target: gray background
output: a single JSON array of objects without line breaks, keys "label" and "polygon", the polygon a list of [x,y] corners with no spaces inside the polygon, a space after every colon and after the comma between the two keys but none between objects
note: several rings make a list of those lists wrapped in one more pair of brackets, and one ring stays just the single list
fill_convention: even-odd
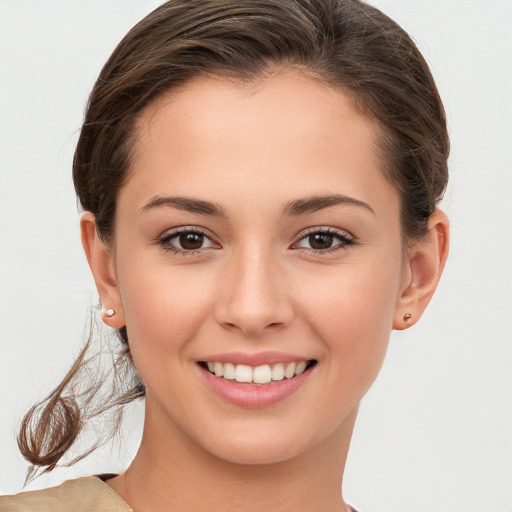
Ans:
[{"label": "gray background", "polygon": [[[451,181],[443,206],[452,222],[452,251],[440,288],[421,323],[407,332],[393,334],[386,363],[377,381],[363,403],[349,458],[345,482],[345,497],[365,512],[510,512],[512,508],[512,359],[511,355],[512,311],[512,157],[512,2],[508,0],[374,0],[374,4],[394,18],[414,37],[431,66],[446,105],[452,140]],[[0,0],[0,473],[0,494],[20,491],[26,466],[17,450],[14,433],[22,415],[29,405],[50,391],[70,365],[82,339],[89,306],[97,299],[79,241],[78,218],[70,174],[72,155],[87,95],[101,66],[123,34],[144,15],[161,2],[153,0]],[[29,488],[45,487],[69,477],[123,468],[137,447],[142,409],[135,407],[126,425],[122,450],[106,448],[74,467],[37,480]]]}]

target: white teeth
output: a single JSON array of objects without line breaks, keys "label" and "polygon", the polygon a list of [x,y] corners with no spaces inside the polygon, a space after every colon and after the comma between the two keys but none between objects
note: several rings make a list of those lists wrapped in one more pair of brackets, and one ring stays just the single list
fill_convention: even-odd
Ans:
[{"label": "white teeth", "polygon": [[235,365],[231,363],[225,363],[224,366],[223,373],[223,377],[226,379],[233,380],[235,379],[236,371]]},{"label": "white teeth", "polygon": [[271,381],[271,377],[272,373],[271,369],[269,365],[263,365],[255,368],[254,367],[252,381],[258,384],[265,384]]},{"label": "white teeth", "polygon": [[278,363],[274,365],[265,364],[256,367],[252,367],[247,365],[236,365],[232,363],[206,362],[209,371],[218,377],[222,377],[229,380],[234,380],[240,383],[245,383],[266,384],[272,381],[280,381],[285,378],[288,379],[301,374],[305,371],[308,365],[308,361],[302,361],[297,363],[293,362],[286,364]]},{"label": "white teeth", "polygon": [[284,368],[283,364],[278,363],[280,364],[273,365],[275,366],[272,368],[271,379],[275,381],[279,381],[283,379],[284,377]]},{"label": "white teeth", "polygon": [[223,372],[224,366],[222,363],[215,362],[214,365],[214,370],[215,374],[217,377],[221,377],[223,376]]},{"label": "white teeth", "polygon": [[295,375],[299,375],[303,373],[305,371],[307,364],[307,362],[303,362],[305,361],[301,362],[296,365],[295,374]]},{"label": "white teeth", "polygon": [[284,372],[284,376],[289,379],[290,378],[292,378],[295,374],[296,364],[292,362],[288,364]]},{"label": "white teeth", "polygon": [[251,367],[250,366],[242,365],[237,365],[235,371],[235,380],[240,383],[248,383],[252,382],[253,375],[253,371]]}]

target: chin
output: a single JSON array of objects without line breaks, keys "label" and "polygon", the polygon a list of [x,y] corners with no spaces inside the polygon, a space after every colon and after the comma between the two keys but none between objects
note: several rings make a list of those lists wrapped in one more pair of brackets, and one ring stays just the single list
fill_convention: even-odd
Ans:
[{"label": "chin", "polygon": [[246,465],[266,465],[280,463],[294,459],[318,447],[330,438],[332,434],[325,424],[321,426],[308,424],[307,421],[297,421],[294,428],[287,428],[281,424],[277,425],[260,424],[246,425],[230,428],[230,435],[226,437],[224,428],[217,433],[210,432],[214,436],[197,440],[204,450],[217,458],[233,464]]},{"label": "chin", "polygon": [[241,465],[267,465],[281,463],[293,459],[299,455],[302,451],[298,446],[293,446],[285,445],[280,442],[253,442],[241,444],[236,443],[231,443],[227,446],[216,446],[214,450],[210,450],[210,453],[218,458],[223,460],[229,463]]}]

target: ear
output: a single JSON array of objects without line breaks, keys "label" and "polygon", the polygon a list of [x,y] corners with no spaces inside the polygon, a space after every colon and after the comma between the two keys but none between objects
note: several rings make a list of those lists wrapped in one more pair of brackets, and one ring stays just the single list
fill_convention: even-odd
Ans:
[{"label": "ear", "polygon": [[[113,253],[109,247],[100,239],[96,230],[96,225],[95,216],[90,212],[84,212],[81,217],[80,222],[82,244],[98,290],[102,306],[102,319],[104,323],[111,327],[118,329],[125,326],[125,319],[120,294],[117,284]],[[114,314],[109,314],[113,310]]]},{"label": "ear", "polygon": [[400,330],[408,328],[419,320],[431,299],[436,289],[445,265],[449,248],[449,221],[443,212],[437,210],[430,216],[427,233],[422,238],[406,249],[404,260],[403,278],[399,296],[397,301],[393,323],[393,328]]}]

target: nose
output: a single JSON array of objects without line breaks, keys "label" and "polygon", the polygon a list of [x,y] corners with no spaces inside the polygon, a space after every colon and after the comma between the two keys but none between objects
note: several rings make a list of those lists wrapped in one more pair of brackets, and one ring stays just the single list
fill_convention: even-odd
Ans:
[{"label": "nose", "polygon": [[268,248],[258,251],[253,248],[234,256],[226,266],[226,271],[223,276],[220,285],[220,300],[216,303],[215,314],[216,320],[223,328],[231,330],[238,330],[248,337],[256,337],[291,324],[294,315],[290,295],[290,287],[286,282],[286,278],[282,268],[275,257]]}]

